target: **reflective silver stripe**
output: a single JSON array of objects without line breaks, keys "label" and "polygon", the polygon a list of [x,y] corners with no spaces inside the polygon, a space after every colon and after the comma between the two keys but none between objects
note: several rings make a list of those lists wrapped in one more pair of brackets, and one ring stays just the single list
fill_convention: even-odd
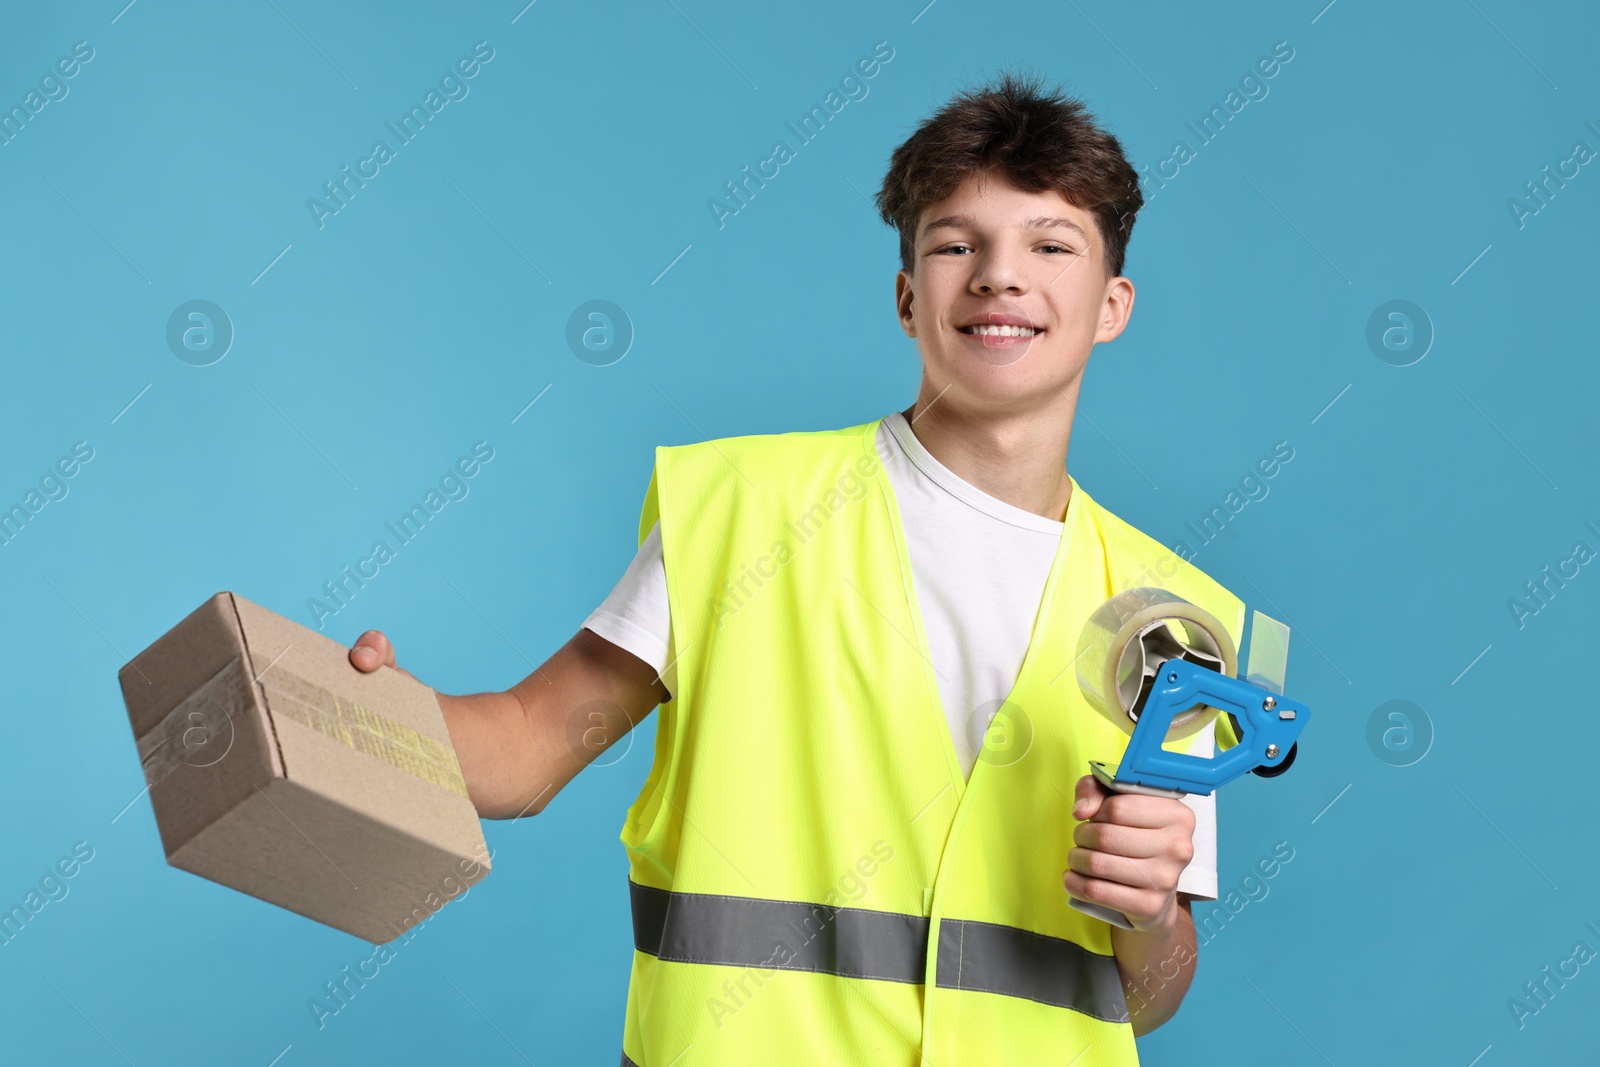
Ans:
[{"label": "reflective silver stripe", "polygon": [[1129,1020],[1121,978],[1114,956],[1102,956],[1069,941],[1013,927],[979,921],[944,919],[939,928],[938,987],[988,992],[1023,998],[1080,1012],[1105,1021],[1122,1023]]},{"label": "reflective silver stripe", "polygon": [[[681,893],[642,886],[629,881],[636,949],[665,961],[808,971],[917,984],[923,983],[930,921],[924,917],[810,903],[710,894]],[[1129,1021],[1116,958],[1098,954],[1067,940],[1003,925],[971,920],[945,919],[940,922],[937,987],[1008,995],[1080,1012],[1111,1023]]]},{"label": "reflective silver stripe", "polygon": [[929,923],[924,917],[769,899],[671,892],[630,883],[636,948],[665,961],[808,971],[909,983],[923,982]]}]

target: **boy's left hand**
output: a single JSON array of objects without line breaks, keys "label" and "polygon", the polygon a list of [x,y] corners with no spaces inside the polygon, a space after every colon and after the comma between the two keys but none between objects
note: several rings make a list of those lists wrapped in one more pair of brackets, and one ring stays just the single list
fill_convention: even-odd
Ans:
[{"label": "boy's left hand", "polygon": [[1063,883],[1070,897],[1107,906],[1122,912],[1138,931],[1167,928],[1178,916],[1176,889],[1180,874],[1193,856],[1194,812],[1179,799],[1108,792],[1093,775],[1085,775],[1077,781],[1073,818],[1083,820],[1076,824]]}]

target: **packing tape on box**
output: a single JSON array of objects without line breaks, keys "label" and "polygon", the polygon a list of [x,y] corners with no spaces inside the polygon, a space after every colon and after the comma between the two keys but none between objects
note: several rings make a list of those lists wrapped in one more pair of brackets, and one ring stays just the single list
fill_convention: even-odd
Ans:
[{"label": "packing tape on box", "polygon": [[[344,700],[302,678],[271,666],[271,660],[259,667],[258,680],[267,694],[269,707],[274,715],[287,717],[389,765],[467,799],[468,792],[452,747],[350,701]],[[260,663],[260,657],[251,652],[252,663]]]},{"label": "packing tape on box", "polygon": [[[1089,704],[1130,736],[1137,722],[1134,711],[1161,661],[1179,657],[1231,676],[1237,676],[1237,650],[1227,630],[1212,614],[1167,590],[1151,587],[1131,588],[1110,598],[1091,615],[1080,634],[1077,662],[1078,684]],[[1191,737],[1211,722],[1215,712],[1201,704],[1175,716],[1167,735],[1168,741]]]},{"label": "packing tape on box", "polygon": [[237,717],[250,714],[254,705],[249,676],[243,669],[240,658],[236,656],[135,741],[148,786],[153,789],[183,765],[203,767],[219,762],[231,749],[234,739],[234,722]]},{"label": "packing tape on box", "polygon": [[250,683],[257,680],[265,692],[272,715],[297,722],[370,757],[463,798],[469,795],[453,748],[287,672],[251,653],[251,663],[258,677],[252,680],[237,656],[137,741],[148,784],[153,788],[182,765],[204,767],[220,761],[232,746],[234,721],[254,709]]}]

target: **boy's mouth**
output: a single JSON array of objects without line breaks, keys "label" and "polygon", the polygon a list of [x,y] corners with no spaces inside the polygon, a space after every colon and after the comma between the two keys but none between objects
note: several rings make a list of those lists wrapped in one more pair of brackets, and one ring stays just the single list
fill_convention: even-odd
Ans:
[{"label": "boy's mouth", "polygon": [[959,332],[973,339],[985,349],[1007,349],[1028,346],[1037,337],[1045,332],[1044,328],[1036,326],[1021,316],[995,312],[958,327]]},{"label": "boy's mouth", "polygon": [[1042,329],[1030,326],[1018,326],[984,323],[979,323],[961,327],[959,331],[970,336],[991,337],[1032,337],[1044,331]]}]

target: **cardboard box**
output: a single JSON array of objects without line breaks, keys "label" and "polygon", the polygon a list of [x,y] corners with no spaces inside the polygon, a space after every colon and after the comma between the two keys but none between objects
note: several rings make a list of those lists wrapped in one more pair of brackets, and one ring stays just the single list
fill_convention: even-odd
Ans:
[{"label": "cardboard box", "polygon": [[167,859],[173,865],[378,944],[392,940],[488,874],[488,850],[433,690],[387,666],[365,675],[348,662],[346,647],[230,592],[218,593],[121,669],[119,679]]}]

